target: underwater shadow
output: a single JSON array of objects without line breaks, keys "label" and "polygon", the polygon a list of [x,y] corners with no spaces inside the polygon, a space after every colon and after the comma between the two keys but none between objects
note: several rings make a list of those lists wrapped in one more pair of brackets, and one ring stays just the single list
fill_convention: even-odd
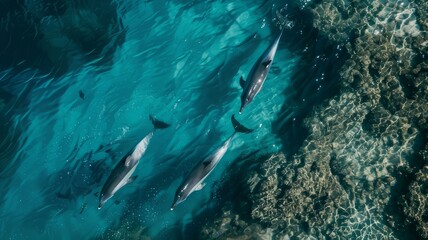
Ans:
[{"label": "underwater shadow", "polygon": [[[294,27],[285,30],[279,46],[285,48],[295,55],[299,56],[297,64],[291,75],[291,83],[283,92],[286,99],[276,119],[272,124],[273,133],[281,139],[283,147],[283,152],[288,156],[293,154],[299,149],[307,135],[307,130],[304,125],[303,121],[310,113],[313,107],[338,94],[340,89],[340,77],[339,72],[341,68],[348,56],[344,46],[341,46],[330,41],[325,37],[320,35],[317,30],[313,26],[312,14],[307,10],[303,10],[295,3],[289,3],[285,12],[281,12],[294,22]],[[271,18],[275,17],[273,11]]]},{"label": "underwater shadow", "polygon": [[0,51],[0,70],[12,68],[15,72],[20,72],[28,68],[34,68],[40,70],[42,74],[48,74],[54,77],[58,77],[72,70],[78,69],[88,63],[100,68],[111,65],[116,48],[124,44],[126,30],[123,26],[119,10],[119,4],[106,1],[82,1],[62,0],[58,1],[46,0],[31,1],[13,0],[0,1],[0,45],[3,46]]}]

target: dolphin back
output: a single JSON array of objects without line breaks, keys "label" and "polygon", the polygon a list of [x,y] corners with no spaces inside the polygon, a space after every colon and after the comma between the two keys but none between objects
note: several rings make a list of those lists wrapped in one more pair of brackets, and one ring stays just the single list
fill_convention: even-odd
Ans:
[{"label": "dolphin back", "polygon": [[171,125],[169,124],[164,122],[157,119],[151,115],[149,117],[155,129],[164,129],[169,127]]},{"label": "dolphin back", "polygon": [[235,132],[248,133],[252,132],[253,130],[246,127],[237,121],[234,114],[233,114],[231,118],[232,123],[235,130]]}]

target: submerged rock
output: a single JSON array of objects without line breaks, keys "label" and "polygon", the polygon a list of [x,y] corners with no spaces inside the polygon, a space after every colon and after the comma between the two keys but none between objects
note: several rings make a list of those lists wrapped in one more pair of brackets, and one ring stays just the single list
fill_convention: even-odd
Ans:
[{"label": "submerged rock", "polygon": [[428,165],[416,173],[416,179],[411,183],[409,187],[409,191],[404,198],[404,204],[403,202],[404,209],[404,213],[407,217],[407,221],[415,223],[417,230],[423,238],[428,238]]},{"label": "submerged rock", "polygon": [[148,236],[148,229],[141,221],[138,214],[128,213],[123,216],[118,222],[110,226],[104,231],[102,235],[100,235],[93,239],[109,239],[113,240],[117,239],[117,240],[121,239],[138,240],[148,240],[153,239]]},{"label": "submerged rock", "polygon": [[[372,2],[324,1],[313,7],[314,25],[333,41],[346,46],[350,56],[340,71],[341,89],[338,95],[314,108],[310,116],[305,119],[308,136],[297,153],[289,157],[280,152],[271,156],[265,161],[259,161],[256,167],[231,168],[231,174],[245,177],[242,195],[238,201],[245,202],[250,206],[251,216],[238,224],[234,223],[243,213],[236,211],[236,207],[224,207],[223,212],[203,228],[202,237],[219,239],[236,238],[253,239],[245,230],[250,229],[253,236],[271,231],[270,239],[287,239],[293,237],[308,239],[386,239],[403,238],[412,239],[428,237],[427,214],[427,165],[428,94],[427,33],[427,3],[416,4],[405,1],[376,1]],[[236,200],[231,200],[229,204],[234,205]],[[223,184],[232,184],[225,180]]]}]

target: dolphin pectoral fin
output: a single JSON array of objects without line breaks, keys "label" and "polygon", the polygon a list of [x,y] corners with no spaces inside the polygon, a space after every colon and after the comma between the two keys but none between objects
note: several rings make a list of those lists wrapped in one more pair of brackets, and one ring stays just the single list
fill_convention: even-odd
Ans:
[{"label": "dolphin pectoral fin", "polygon": [[203,189],[203,187],[207,184],[203,183],[199,183],[195,188],[195,191],[198,191]]},{"label": "dolphin pectoral fin", "polygon": [[268,60],[262,63],[264,67],[268,67],[268,66],[272,61],[273,60]]},{"label": "dolphin pectoral fin", "polygon": [[139,176],[134,176],[130,177],[126,183],[127,184],[129,184],[135,181],[135,179]]},{"label": "dolphin pectoral fin", "polygon": [[245,81],[243,77],[241,75],[240,81],[240,85],[243,89],[245,85]]}]

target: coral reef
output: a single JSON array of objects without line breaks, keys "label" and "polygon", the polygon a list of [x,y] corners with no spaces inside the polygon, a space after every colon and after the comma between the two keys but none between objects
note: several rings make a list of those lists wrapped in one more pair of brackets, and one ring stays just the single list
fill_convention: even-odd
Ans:
[{"label": "coral reef", "polygon": [[[417,230],[423,238],[428,238],[428,165],[425,165],[424,168],[419,171],[415,174],[415,179],[409,186],[408,192],[403,200],[404,213],[409,223],[414,222]],[[424,155],[425,163],[428,163],[428,151],[426,149],[422,155]],[[428,149],[428,147],[424,148]]]},{"label": "coral reef", "polygon": [[221,238],[225,236],[225,235],[229,238],[242,240],[247,239],[253,239],[257,240],[268,239],[272,239],[273,233],[272,228],[263,228],[260,224],[254,223],[250,224],[243,220],[241,218],[239,214],[234,214],[227,206],[222,214],[221,218],[216,219],[214,223],[213,223],[216,228],[205,228],[202,233],[201,239],[212,238]]},{"label": "coral reef", "polygon": [[112,239],[110,240],[118,239],[141,240],[150,240],[151,238],[149,237],[147,232],[148,230],[141,222],[139,218],[138,214],[131,213],[127,213],[126,215],[122,217],[120,221],[116,224],[111,226],[101,235],[94,239]]},{"label": "coral reef", "polygon": [[[427,238],[428,229],[427,222],[427,173],[428,87],[427,40],[426,3],[417,4],[405,1],[324,1],[313,7],[314,24],[321,32],[339,45],[345,45],[350,55],[340,72],[341,89],[338,95],[314,108],[310,116],[304,120],[309,134],[297,153],[287,158],[283,153],[275,154],[265,161],[261,161],[256,169],[231,169],[231,175],[237,174],[246,178],[245,189],[242,199],[249,199],[251,207],[251,217],[238,225],[239,213],[233,211],[233,207],[224,207],[223,212],[214,222],[206,225],[202,231],[202,236],[206,238],[224,238],[248,235],[245,229],[251,229],[251,234],[269,231],[275,239],[292,237],[322,239],[328,238],[361,239]],[[222,184],[231,184],[227,180]]]}]

